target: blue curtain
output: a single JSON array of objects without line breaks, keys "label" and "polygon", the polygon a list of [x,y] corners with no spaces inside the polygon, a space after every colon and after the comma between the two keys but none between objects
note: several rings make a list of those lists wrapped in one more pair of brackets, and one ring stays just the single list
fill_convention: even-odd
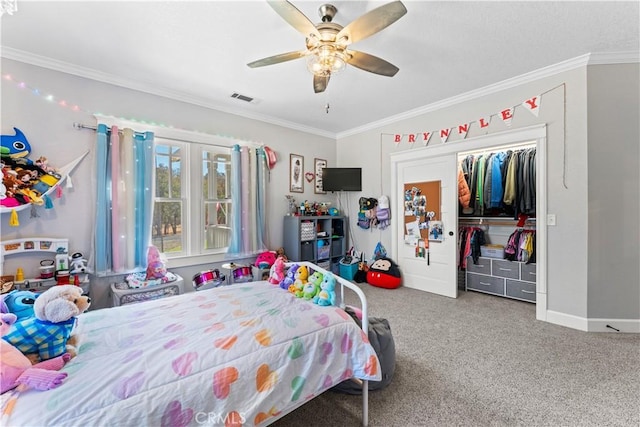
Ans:
[{"label": "blue curtain", "polygon": [[228,250],[228,254],[236,256],[246,256],[255,254],[266,249],[265,243],[266,199],[266,155],[262,148],[254,149],[246,146],[234,145],[232,149],[231,158],[232,179],[231,184],[232,212],[231,218],[232,222],[232,234]]},{"label": "blue curtain", "polygon": [[152,132],[137,133],[129,129],[118,130],[115,126],[109,129],[103,123],[97,126],[97,151],[96,155],[97,193],[96,226],[94,240],[94,244],[97,273],[113,272],[118,273],[132,271],[145,268],[148,248],[151,243],[151,225],[153,214],[154,170],[153,143],[154,137]]}]

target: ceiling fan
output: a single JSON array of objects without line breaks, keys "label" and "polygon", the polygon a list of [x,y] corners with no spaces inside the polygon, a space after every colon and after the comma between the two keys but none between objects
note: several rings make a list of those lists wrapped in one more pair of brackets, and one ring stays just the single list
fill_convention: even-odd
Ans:
[{"label": "ceiling fan", "polygon": [[330,4],[320,5],[319,12],[322,22],[315,25],[299,10],[288,1],[268,1],[267,3],[286,21],[306,38],[306,50],[295,51],[279,54],[251,62],[247,65],[252,68],[276,64],[300,58],[307,57],[307,66],[313,74],[313,86],[316,94],[325,91],[331,76],[345,68],[347,64],[372,73],[392,77],[400,70],[396,66],[378,57],[365,53],[348,49],[350,45],[373,35],[392,24],[406,14],[407,10],[401,1],[394,1],[367,12],[344,27],[332,21],[337,12],[337,8]]}]

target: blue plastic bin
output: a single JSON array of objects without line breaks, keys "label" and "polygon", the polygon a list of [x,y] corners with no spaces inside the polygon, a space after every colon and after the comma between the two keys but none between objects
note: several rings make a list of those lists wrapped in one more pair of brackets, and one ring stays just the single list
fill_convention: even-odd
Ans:
[{"label": "blue plastic bin", "polygon": [[355,263],[347,264],[342,261],[340,261],[339,266],[339,274],[342,278],[352,281],[358,269],[358,263],[357,261],[353,262]]}]

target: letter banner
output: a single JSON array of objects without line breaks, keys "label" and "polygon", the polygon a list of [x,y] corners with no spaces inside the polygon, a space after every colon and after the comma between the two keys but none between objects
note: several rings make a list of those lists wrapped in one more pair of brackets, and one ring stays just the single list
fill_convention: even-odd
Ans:
[{"label": "letter banner", "polygon": [[448,129],[441,129],[440,132],[440,137],[443,143],[446,143],[448,138],[450,134],[451,128],[446,128]]},{"label": "letter banner", "polygon": [[489,127],[494,116],[499,116],[506,126],[510,128],[516,107],[522,106],[532,114],[538,118],[541,102],[541,96],[550,91],[547,91],[528,99],[517,105],[502,109],[496,113],[490,114],[485,114],[474,121],[463,122],[452,127],[442,128],[439,130],[422,131],[404,134],[394,134],[394,142],[397,147],[406,134],[409,146],[412,147],[420,138],[426,148],[434,133],[438,134],[443,144],[447,142],[452,134],[456,134],[455,140],[462,140],[466,139],[469,132],[472,128],[478,128],[486,133],[489,131]]},{"label": "letter banner", "polygon": [[423,142],[424,146],[427,146],[432,135],[432,132],[423,132]]},{"label": "letter banner", "polygon": [[500,112],[500,115],[502,119],[507,126],[511,126],[511,122],[513,117],[514,107],[510,107],[510,108],[505,109]]},{"label": "letter banner", "polygon": [[538,118],[540,106],[540,96],[538,95],[527,100],[522,103],[522,106],[533,114]]}]

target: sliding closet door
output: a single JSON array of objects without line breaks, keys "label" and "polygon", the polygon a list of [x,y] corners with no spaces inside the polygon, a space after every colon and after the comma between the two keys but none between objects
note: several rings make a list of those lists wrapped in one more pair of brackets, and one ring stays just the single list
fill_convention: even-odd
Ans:
[{"label": "sliding closet door", "polygon": [[[401,161],[396,163],[396,207],[398,214],[395,221],[398,262],[402,270],[404,286],[455,298],[457,297],[456,245],[457,215],[457,166],[455,153],[433,157]],[[430,234],[425,219],[432,229]]]}]

